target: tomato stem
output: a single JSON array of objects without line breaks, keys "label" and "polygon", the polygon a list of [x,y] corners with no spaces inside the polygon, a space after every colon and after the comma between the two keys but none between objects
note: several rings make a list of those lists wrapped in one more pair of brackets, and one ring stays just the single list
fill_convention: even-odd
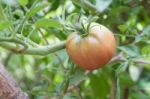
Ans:
[{"label": "tomato stem", "polygon": [[89,33],[85,33],[80,36],[85,37],[89,34]]}]

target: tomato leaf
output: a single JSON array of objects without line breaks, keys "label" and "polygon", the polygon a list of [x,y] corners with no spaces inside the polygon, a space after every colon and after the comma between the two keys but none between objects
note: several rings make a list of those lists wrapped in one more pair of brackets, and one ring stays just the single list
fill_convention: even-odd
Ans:
[{"label": "tomato leaf", "polygon": [[30,39],[37,43],[39,43],[41,40],[39,34],[37,34],[37,31],[36,31],[32,33],[30,37]]},{"label": "tomato leaf", "polygon": [[135,38],[135,42],[137,43],[141,41],[146,39],[146,38],[150,39],[150,25],[146,26],[148,27],[145,27],[142,33],[142,35],[137,35]]},{"label": "tomato leaf", "polygon": [[138,47],[134,45],[125,45],[127,46],[122,46],[117,48],[121,50],[131,57],[141,56],[140,55],[140,51]]},{"label": "tomato leaf", "polygon": [[150,36],[150,25],[148,25],[148,26],[144,28],[143,33],[148,35],[149,34]]},{"label": "tomato leaf", "polygon": [[111,4],[112,0],[96,0],[96,8],[101,12],[102,12]]},{"label": "tomato leaf", "polygon": [[67,94],[61,99],[79,99],[79,97],[75,96],[72,95],[68,93],[69,94]]},{"label": "tomato leaf", "polygon": [[123,72],[127,69],[128,63],[128,61],[121,63],[119,67],[116,69],[116,73],[119,74]]},{"label": "tomato leaf", "polygon": [[120,80],[120,85],[126,86],[130,86],[129,87],[133,85],[134,84],[133,80],[132,80],[130,75],[126,72],[125,72],[121,73],[121,75],[119,76]]},{"label": "tomato leaf", "polygon": [[53,34],[58,38],[61,40],[65,40],[67,37],[67,35],[65,31],[62,31],[55,28],[53,29],[49,28],[51,29],[47,29],[47,30],[49,34]]},{"label": "tomato leaf", "polygon": [[79,70],[77,70],[74,75],[73,74],[70,78],[70,83],[71,85],[75,85],[82,81],[83,79],[84,81],[87,77],[84,73],[86,72]]},{"label": "tomato leaf", "polygon": [[142,54],[150,55],[150,45],[146,45],[148,46],[144,46],[142,49]]},{"label": "tomato leaf", "polygon": [[27,5],[28,4],[28,0],[18,0],[19,4],[23,6]]},{"label": "tomato leaf", "polygon": [[0,21],[0,31],[4,29],[10,27],[8,26],[12,26],[13,22],[11,21]]},{"label": "tomato leaf", "polygon": [[35,24],[37,28],[44,27],[44,28],[53,27],[57,28],[61,26],[61,24],[57,21],[53,19],[48,19],[42,18],[44,19],[41,19],[36,22],[35,23]]},{"label": "tomato leaf", "polygon": [[147,94],[139,91],[135,92],[130,93],[130,95],[131,99],[149,99]]},{"label": "tomato leaf", "polygon": [[50,0],[48,1],[52,2],[50,10],[52,11],[57,9],[58,8],[61,1],[62,0]]},{"label": "tomato leaf", "polygon": [[128,28],[127,25],[119,25],[118,27],[121,32],[124,33],[127,29]]},{"label": "tomato leaf", "polygon": [[135,42],[137,43],[141,41],[143,38],[141,35],[137,35],[135,38]]},{"label": "tomato leaf", "polygon": [[90,80],[90,84],[92,88],[93,92],[92,94],[94,94],[95,98],[96,99],[100,99],[98,98],[102,99],[106,99],[107,97],[108,92],[109,94],[109,86],[108,79],[106,78],[108,78],[105,74],[101,73],[102,74],[95,75],[91,75]]},{"label": "tomato leaf", "polygon": [[30,10],[27,14],[27,16],[28,18],[33,16],[38,12],[48,6],[49,6],[49,3],[45,2],[40,2],[38,3],[37,3],[35,7]]}]

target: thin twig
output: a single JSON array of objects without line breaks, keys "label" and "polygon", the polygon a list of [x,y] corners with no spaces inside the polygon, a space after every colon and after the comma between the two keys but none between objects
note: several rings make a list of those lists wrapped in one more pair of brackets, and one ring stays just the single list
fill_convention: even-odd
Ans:
[{"label": "thin twig", "polygon": [[111,86],[110,90],[111,88],[110,93],[110,99],[115,99],[115,91],[116,87],[115,84],[115,80],[112,80],[111,82]]},{"label": "thin twig", "polygon": [[124,94],[123,99],[128,99],[129,92],[129,88],[127,87],[125,87],[124,90]]},{"label": "thin twig", "polygon": [[114,99],[120,99],[120,79],[118,75],[116,75],[116,98]]},{"label": "thin twig", "polygon": [[9,61],[11,58],[13,54],[12,52],[9,52],[6,57],[3,63],[5,65],[3,66],[8,66]]},{"label": "thin twig", "polygon": [[123,60],[123,61],[126,60],[125,55],[124,57],[123,52],[121,52],[119,53],[112,58],[109,62],[109,65],[111,63],[115,63],[116,61]]},{"label": "thin twig", "polygon": [[57,58],[59,62],[63,69],[65,69],[65,65],[64,65],[63,61],[59,55],[55,52],[54,54]]},{"label": "thin twig", "polygon": [[80,99],[84,99],[81,93],[81,89],[79,84],[77,87],[76,85],[76,89],[80,98]]},{"label": "thin twig", "polygon": [[150,64],[150,61],[146,60],[138,59],[133,59],[133,62],[141,64]]},{"label": "thin twig", "polygon": [[49,45],[49,43],[43,32],[42,33],[41,29],[38,29],[43,38],[47,45]]}]

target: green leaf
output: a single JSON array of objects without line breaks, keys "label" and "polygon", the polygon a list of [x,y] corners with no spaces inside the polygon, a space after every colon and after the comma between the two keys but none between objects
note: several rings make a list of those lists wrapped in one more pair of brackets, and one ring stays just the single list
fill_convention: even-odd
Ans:
[{"label": "green leaf", "polygon": [[57,9],[58,8],[61,1],[62,0],[49,0],[52,2],[50,10],[52,11]]},{"label": "green leaf", "polygon": [[84,71],[78,70],[77,70],[74,75],[73,74],[70,78],[70,82],[69,80],[70,84],[71,85],[75,85],[84,80],[88,77],[86,76]]},{"label": "green leaf", "polygon": [[143,38],[143,36],[139,35],[138,34],[135,38],[135,42],[137,43],[141,41]]},{"label": "green leaf", "polygon": [[45,86],[44,87],[40,86],[35,86],[37,87],[33,87],[31,91],[31,93],[36,95],[36,94],[40,95],[44,95],[48,93],[46,93],[46,88],[44,88]]},{"label": "green leaf", "polygon": [[28,0],[18,0],[19,4],[23,6],[27,5],[28,4]]},{"label": "green leaf", "polygon": [[45,18],[41,19],[36,22],[35,23],[36,27],[38,28],[42,27],[46,28],[51,27],[57,28],[61,26],[61,24],[57,21],[53,19],[43,19]]},{"label": "green leaf", "polygon": [[32,33],[30,37],[31,40],[37,43],[39,43],[41,41],[41,37],[39,35],[37,31],[36,31]]},{"label": "green leaf", "polygon": [[18,9],[17,9],[12,13],[15,15],[20,17],[24,17],[24,12],[22,10]]},{"label": "green leaf", "polygon": [[128,64],[128,60],[127,62],[122,62],[118,68],[116,69],[116,73],[119,74],[123,72],[127,69]]},{"label": "green leaf", "polygon": [[148,55],[149,54],[150,56],[150,45],[146,45],[148,46],[144,46],[142,49],[142,54],[147,54]]},{"label": "green leaf", "polygon": [[134,83],[132,79],[128,73],[127,72],[123,72],[122,74],[121,72],[119,79],[120,77],[120,85],[123,86],[129,86],[129,87],[133,85]]},{"label": "green leaf", "polygon": [[48,6],[49,6],[49,3],[45,2],[40,2],[38,3],[37,3],[35,7],[32,8],[27,14],[27,16],[28,18],[33,16],[38,12]]},{"label": "green leaf", "polygon": [[144,28],[143,33],[145,34],[149,34],[150,36],[150,25],[148,25],[148,26]]},{"label": "green leaf", "polygon": [[126,53],[128,56],[133,57],[140,56],[140,51],[138,47],[134,45],[125,45],[127,46],[122,46],[117,48],[119,49]]},{"label": "green leaf", "polygon": [[141,41],[141,40],[145,40],[146,38],[150,39],[150,25],[149,25],[143,29],[142,35],[137,35],[135,38],[135,42],[137,43]]},{"label": "green leaf", "polygon": [[130,93],[130,95],[131,99],[149,99],[147,95],[147,94],[144,93],[139,91],[140,92],[134,92]]},{"label": "green leaf", "polygon": [[127,29],[127,25],[119,25],[118,27],[121,32],[124,33]]},{"label": "green leaf", "polygon": [[99,11],[103,12],[112,2],[112,0],[96,0],[96,7]]},{"label": "green leaf", "polygon": [[0,21],[0,31],[11,26],[12,26],[13,22],[9,21]]},{"label": "green leaf", "polygon": [[61,31],[56,28],[57,29],[48,29],[48,33],[50,34],[54,34],[55,36],[61,40],[66,40],[67,39],[67,35],[65,31]]},{"label": "green leaf", "polygon": [[79,97],[71,95],[72,94],[67,94],[61,99],[79,99]]},{"label": "green leaf", "polygon": [[103,99],[107,99],[107,95],[109,94],[109,85],[108,80],[109,80],[107,76],[102,73],[102,74],[91,75],[90,80],[90,85],[92,88],[92,93],[95,97],[95,99],[100,99],[98,98]]}]

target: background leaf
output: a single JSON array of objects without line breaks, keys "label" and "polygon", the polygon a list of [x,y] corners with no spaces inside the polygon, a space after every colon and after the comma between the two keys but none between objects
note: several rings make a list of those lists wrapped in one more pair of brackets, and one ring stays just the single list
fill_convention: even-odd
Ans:
[{"label": "background leaf", "polygon": [[0,21],[0,31],[2,31],[2,30],[7,28],[11,26],[12,26],[13,22],[9,21]]},{"label": "background leaf", "polygon": [[118,48],[127,54],[127,55],[133,57],[140,56],[140,51],[138,47],[134,45],[125,45],[127,46],[122,46]]},{"label": "background leaf", "polygon": [[27,5],[28,4],[28,0],[18,0],[19,4],[23,6]]},{"label": "background leaf", "polygon": [[102,12],[107,8],[109,8],[107,7],[111,4],[112,0],[96,0],[96,8],[101,12]]},{"label": "background leaf", "polygon": [[28,14],[27,12],[27,16],[28,18],[34,16],[35,14],[48,6],[49,6],[49,3],[44,2],[40,2],[36,4],[35,7],[32,8],[29,12]]},{"label": "background leaf", "polygon": [[45,18],[41,19],[36,22],[35,23],[35,24],[37,28],[42,27],[48,28],[49,27],[53,27],[58,28],[62,25],[57,21],[52,19],[43,19]]}]

